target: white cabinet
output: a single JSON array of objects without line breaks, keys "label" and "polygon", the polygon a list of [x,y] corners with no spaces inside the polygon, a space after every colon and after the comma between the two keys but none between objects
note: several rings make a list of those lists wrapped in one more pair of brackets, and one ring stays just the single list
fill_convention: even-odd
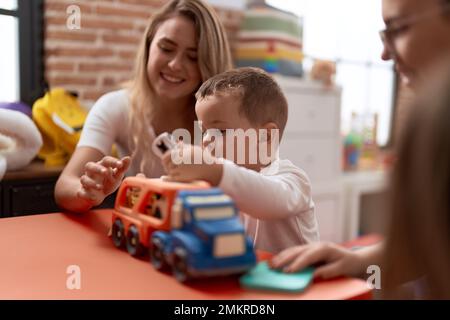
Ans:
[{"label": "white cabinet", "polygon": [[343,231],[338,229],[342,227],[342,222],[339,215],[336,213],[340,212],[339,204],[340,206],[339,193],[333,193],[335,194],[321,195],[315,195],[314,199],[316,207],[316,215],[319,226],[321,240],[326,240],[340,242],[343,235]]},{"label": "white cabinet", "polygon": [[336,149],[335,145],[336,141],[332,139],[318,138],[309,138],[291,137],[285,134],[280,147],[280,153],[281,157],[291,160],[295,164],[305,170],[312,182],[322,182],[334,180],[335,182],[337,169],[335,162],[339,161],[336,156]]},{"label": "white cabinet", "polygon": [[368,218],[377,225],[382,225],[377,232],[383,231],[388,218],[387,214],[388,210],[385,198],[378,199],[375,203],[370,203],[365,204],[363,200],[365,196],[380,194],[386,194],[388,185],[388,173],[384,171],[375,171],[371,172],[359,172],[345,173],[342,178],[343,198],[343,207],[346,214],[344,224],[344,239],[348,240],[356,238],[360,233],[365,214],[365,211],[372,214],[377,214]]},{"label": "white cabinet", "polygon": [[[339,98],[331,92],[327,92],[322,90],[316,90],[316,92],[295,92],[295,87],[291,86],[287,86],[282,89],[290,93],[287,96],[288,104],[294,106],[289,109],[288,127],[290,133],[303,133],[307,135],[312,134],[320,136],[334,134],[339,127],[336,127],[336,118],[339,117],[338,111],[335,106],[338,102]],[[301,100],[301,108],[298,106]]]},{"label": "white cabinet", "polygon": [[321,239],[337,242],[344,241],[341,187],[340,180],[342,172],[341,167],[341,151],[340,118],[341,88],[336,88],[327,89],[320,83],[313,82],[308,80],[276,76],[278,82],[287,98],[289,106],[289,113],[287,125],[280,146],[280,157],[288,159],[307,173],[312,183],[313,199],[316,205],[316,215],[318,220]]}]

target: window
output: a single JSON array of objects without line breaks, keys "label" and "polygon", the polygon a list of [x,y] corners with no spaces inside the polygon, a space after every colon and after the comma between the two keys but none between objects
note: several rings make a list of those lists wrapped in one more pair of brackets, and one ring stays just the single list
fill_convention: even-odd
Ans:
[{"label": "window", "polygon": [[133,187],[131,186],[126,188],[126,194],[124,206],[128,208],[133,208],[136,204],[139,199],[140,194],[141,192],[141,188],[137,187]]},{"label": "window", "polygon": [[0,42],[3,48],[1,51],[0,64],[0,70],[2,70],[2,74],[0,78],[0,101],[5,101],[10,102],[18,100],[20,96],[19,83],[19,46],[18,42],[19,38],[18,24],[17,1],[3,1],[0,5],[0,30],[3,30],[0,34]]},{"label": "window", "polygon": [[177,229],[181,228],[183,223],[182,218],[183,204],[181,200],[180,199],[176,199],[174,204],[172,207],[171,221],[171,225],[173,229]]},{"label": "window", "polygon": [[214,220],[230,218],[234,216],[235,212],[233,207],[229,206],[221,207],[216,206],[212,206],[210,207],[200,207],[195,209],[195,218],[199,220]]},{"label": "window", "polygon": [[343,88],[341,121],[344,134],[351,129],[352,112],[362,115],[378,113],[377,143],[382,146],[388,145],[391,135],[391,125],[392,121],[395,91],[395,75],[392,62],[385,62],[381,60],[382,44],[377,32],[384,27],[381,12],[381,1],[375,0],[362,1],[358,0],[267,0],[268,4],[281,9],[290,11],[303,18],[303,41],[305,57],[305,69],[311,68],[313,58],[332,60],[337,61],[337,70],[336,81]]},{"label": "window", "polygon": [[12,102],[20,100],[30,105],[43,94],[44,89],[42,52],[43,50],[43,21],[42,16],[43,4],[43,0],[2,0],[0,4],[0,41],[2,44],[2,49],[0,52],[0,69],[2,72],[0,79],[0,102]]},{"label": "window", "polygon": [[166,210],[167,204],[166,197],[160,193],[154,192],[150,194],[147,200],[147,204],[145,209],[145,213],[150,216],[160,219],[162,219],[164,214]]}]

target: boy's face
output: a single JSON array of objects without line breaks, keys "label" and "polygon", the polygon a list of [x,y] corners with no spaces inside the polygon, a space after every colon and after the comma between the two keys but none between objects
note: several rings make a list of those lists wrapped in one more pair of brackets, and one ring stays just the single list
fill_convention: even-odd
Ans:
[{"label": "boy's face", "polygon": [[203,128],[202,129],[203,132],[209,129],[216,129],[220,130],[231,129],[236,129],[240,128],[245,130],[253,127],[245,116],[240,114],[240,110],[241,98],[236,94],[220,94],[206,97],[196,102],[195,110],[199,121],[202,121]]},{"label": "boy's face", "polygon": [[[251,161],[258,153],[258,129],[262,129],[251,124],[249,120],[240,111],[241,98],[236,94],[218,94],[206,97],[197,101],[195,108],[198,119],[202,123],[203,141],[203,146],[211,148],[212,154],[218,157],[226,158],[233,161],[239,165],[252,169],[259,168],[258,161]],[[254,133],[253,138],[245,137],[244,133],[246,130],[248,134]],[[230,148],[230,140],[233,144],[234,155],[231,155]],[[237,130],[233,136],[230,136],[230,131],[226,129],[232,129]],[[214,142],[214,146],[210,145]],[[227,146],[229,147],[227,153]]]}]

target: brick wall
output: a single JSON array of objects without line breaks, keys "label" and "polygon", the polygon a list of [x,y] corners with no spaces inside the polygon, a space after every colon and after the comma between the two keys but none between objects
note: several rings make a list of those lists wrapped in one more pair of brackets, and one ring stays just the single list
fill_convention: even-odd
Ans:
[{"label": "brick wall", "polygon": [[[90,107],[102,94],[118,88],[120,84],[130,79],[137,47],[147,24],[148,18],[167,0],[102,0],[98,1],[84,0],[45,0],[44,10],[45,30],[44,50],[45,62],[45,75],[50,87],[62,87],[79,92],[82,104]],[[225,27],[232,47],[242,17],[242,12],[220,8],[216,9]],[[71,5],[77,5],[81,12],[81,30],[70,30],[66,25],[68,17],[66,10]]]}]

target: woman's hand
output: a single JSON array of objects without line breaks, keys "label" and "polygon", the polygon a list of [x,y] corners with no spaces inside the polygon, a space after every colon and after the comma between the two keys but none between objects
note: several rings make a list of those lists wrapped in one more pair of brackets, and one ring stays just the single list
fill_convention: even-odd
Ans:
[{"label": "woman's hand", "polygon": [[346,276],[359,277],[363,276],[368,266],[367,262],[371,260],[371,256],[370,252],[367,260],[365,256],[367,252],[363,249],[356,251],[352,251],[336,244],[332,243],[314,243],[309,245],[297,246],[286,249],[275,256],[270,262],[270,266],[275,269],[281,269],[285,272],[290,273],[306,268],[306,267],[323,263],[315,269],[314,277],[326,279],[342,276]]},{"label": "woman's hand", "polygon": [[125,173],[128,169],[131,162],[131,158],[127,156],[119,160],[113,157],[106,156],[97,162],[88,162],[85,166],[85,173],[80,177],[81,187],[76,194],[80,198],[90,201],[93,207],[102,203],[105,198],[119,187]]}]

